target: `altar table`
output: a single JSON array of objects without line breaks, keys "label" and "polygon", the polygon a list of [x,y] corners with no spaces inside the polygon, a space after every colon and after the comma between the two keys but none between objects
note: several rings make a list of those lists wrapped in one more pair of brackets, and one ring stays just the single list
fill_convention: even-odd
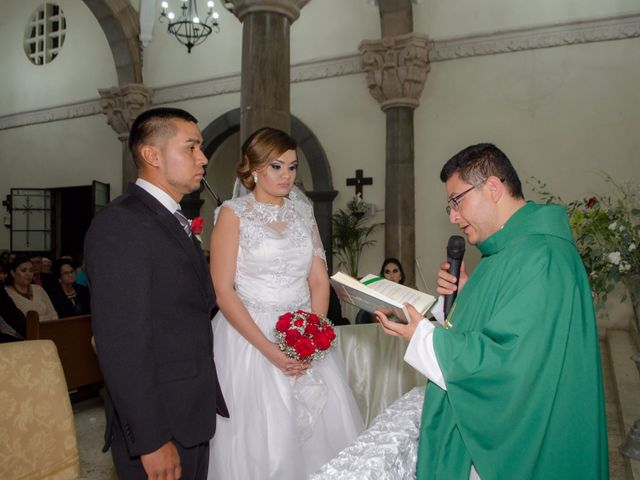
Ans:
[{"label": "altar table", "polygon": [[415,387],[395,402],[374,419],[370,427],[361,434],[354,442],[321,468],[319,472],[307,478],[310,480],[414,480],[417,455],[419,430],[424,398],[424,387]]}]

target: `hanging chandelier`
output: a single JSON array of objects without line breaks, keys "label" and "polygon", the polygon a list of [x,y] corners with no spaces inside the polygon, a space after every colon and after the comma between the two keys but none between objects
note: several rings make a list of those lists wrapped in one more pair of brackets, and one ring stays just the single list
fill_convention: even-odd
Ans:
[{"label": "hanging chandelier", "polygon": [[214,4],[211,0],[207,2],[207,17],[202,21],[198,15],[197,4],[196,0],[180,0],[181,4],[180,8],[181,12],[180,16],[176,18],[173,12],[168,10],[169,6],[167,0],[161,3],[162,10],[159,19],[161,23],[168,22],[167,30],[176,37],[179,42],[187,47],[188,53],[190,53],[193,47],[204,42],[214,29],[217,34],[220,30],[217,21],[219,17],[218,13],[213,10]]}]

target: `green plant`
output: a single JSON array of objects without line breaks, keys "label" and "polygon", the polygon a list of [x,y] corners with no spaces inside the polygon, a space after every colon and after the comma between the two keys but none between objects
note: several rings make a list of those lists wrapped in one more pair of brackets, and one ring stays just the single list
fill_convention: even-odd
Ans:
[{"label": "green plant", "polygon": [[[548,192],[546,185],[538,180],[532,179],[538,184],[532,188],[547,203],[560,203],[566,206],[570,224],[575,236],[575,243],[583,261],[594,293],[596,308],[601,309],[604,305],[608,296],[618,282],[625,283],[633,301],[638,294],[632,284],[637,284],[637,279],[640,273],[640,192],[637,185],[629,183],[618,184],[606,173],[603,177],[613,191],[608,195],[594,195],[584,199],[566,203],[559,197]],[[626,300],[626,293],[621,300]]]},{"label": "green plant", "polygon": [[358,267],[361,253],[365,247],[375,244],[375,240],[368,238],[382,223],[369,224],[365,216],[368,209],[367,205],[360,196],[356,195],[349,202],[346,209],[341,209],[335,212],[332,218],[333,230],[332,245],[334,254],[338,261],[340,266],[346,268],[348,274],[354,277],[358,277]]}]

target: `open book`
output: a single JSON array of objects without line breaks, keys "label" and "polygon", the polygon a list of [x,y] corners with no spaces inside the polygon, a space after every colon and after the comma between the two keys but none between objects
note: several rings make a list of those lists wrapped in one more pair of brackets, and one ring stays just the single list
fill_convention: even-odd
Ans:
[{"label": "open book", "polygon": [[436,300],[433,296],[375,275],[366,275],[361,281],[341,272],[339,272],[330,277],[330,281],[340,299],[364,310],[372,313],[376,310],[382,311],[392,320],[407,324],[409,316],[405,304],[410,302],[422,316],[432,307]]}]

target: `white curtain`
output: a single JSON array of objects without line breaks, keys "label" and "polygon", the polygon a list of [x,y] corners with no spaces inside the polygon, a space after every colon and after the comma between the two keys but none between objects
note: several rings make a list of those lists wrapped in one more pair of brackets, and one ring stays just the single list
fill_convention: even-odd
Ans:
[{"label": "white curtain", "polygon": [[344,360],[348,381],[360,410],[366,429],[370,425],[372,420],[381,412],[404,394],[417,386],[425,386],[426,378],[402,360],[408,343],[402,339],[386,335],[378,324],[363,324],[359,325],[340,326],[336,328],[338,345]]}]

